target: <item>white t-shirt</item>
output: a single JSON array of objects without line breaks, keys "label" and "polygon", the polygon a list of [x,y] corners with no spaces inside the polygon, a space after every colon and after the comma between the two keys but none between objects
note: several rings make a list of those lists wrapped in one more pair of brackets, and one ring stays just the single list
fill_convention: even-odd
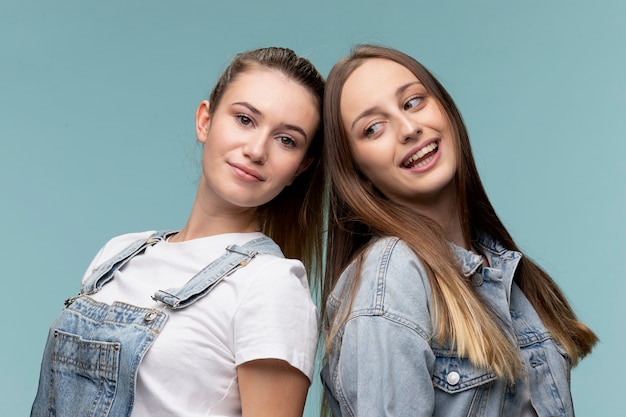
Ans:
[{"label": "white t-shirt", "polygon": [[[271,255],[259,254],[247,265],[228,276],[207,295],[189,307],[178,310],[164,309],[169,317],[163,330],[145,356],[139,367],[133,416],[241,416],[241,409],[236,370],[237,366],[251,360],[272,358],[286,361],[312,379],[317,342],[317,311],[310,294],[305,270],[301,262]],[[181,287],[198,272],[225,252],[225,247],[231,244],[242,245],[253,239],[263,237],[262,233],[234,233],[207,237],[178,243],[163,241],[148,247],[144,253],[135,257],[115,273],[114,278],[91,297],[98,301],[108,303],[119,301],[143,307],[163,306],[150,298],[155,291]],[[112,239],[102,248],[90,265],[83,279],[90,275],[95,268],[135,241],[149,237],[153,232],[125,234]]]}]

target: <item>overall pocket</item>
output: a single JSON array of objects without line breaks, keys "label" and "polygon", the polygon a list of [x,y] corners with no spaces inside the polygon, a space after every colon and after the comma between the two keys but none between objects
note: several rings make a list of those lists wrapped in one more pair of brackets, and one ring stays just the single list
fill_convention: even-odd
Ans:
[{"label": "overall pocket", "polygon": [[100,417],[107,416],[114,398],[118,376],[120,351],[121,347],[120,343],[85,340],[79,336],[54,329],[54,335],[51,356],[49,399],[49,409],[52,415],[65,416],[79,416]]}]

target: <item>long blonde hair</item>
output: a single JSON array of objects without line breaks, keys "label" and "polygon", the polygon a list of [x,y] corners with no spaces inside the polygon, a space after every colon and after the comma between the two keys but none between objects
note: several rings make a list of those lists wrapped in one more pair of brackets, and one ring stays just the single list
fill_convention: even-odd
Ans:
[{"label": "long blonde hair", "polygon": [[[411,71],[422,83],[430,94],[441,106],[448,118],[457,142],[458,153],[457,170],[454,180],[457,188],[457,206],[464,238],[468,242],[474,241],[478,232],[486,233],[500,242],[508,249],[520,251],[496,214],[486,194],[474,162],[467,132],[460,114],[450,95],[428,70],[413,58],[396,50],[379,46],[363,45],[354,49],[352,54],[336,63],[328,76],[324,104],[325,141],[325,157],[331,182],[326,271],[322,289],[323,300],[327,300],[339,277],[349,263],[359,259],[373,236],[398,236],[413,250],[423,263],[429,279],[434,307],[432,311],[434,338],[441,342],[449,339],[459,355],[468,357],[472,363],[512,382],[523,371],[517,347],[464,275],[446,240],[440,227],[433,221],[410,208],[393,202],[384,196],[361,175],[350,152],[347,134],[341,120],[340,103],[343,85],[352,72],[366,60],[374,58],[383,58],[399,63]],[[519,263],[514,279],[529,300],[552,335],[565,349],[574,364],[590,352],[597,339],[594,333],[579,321],[555,282],[536,264],[524,256]],[[333,339],[346,317],[339,316],[335,323],[326,323],[326,347],[328,352]],[[350,294],[343,294],[342,300],[353,300],[360,274],[355,274],[353,284],[348,286]]]}]

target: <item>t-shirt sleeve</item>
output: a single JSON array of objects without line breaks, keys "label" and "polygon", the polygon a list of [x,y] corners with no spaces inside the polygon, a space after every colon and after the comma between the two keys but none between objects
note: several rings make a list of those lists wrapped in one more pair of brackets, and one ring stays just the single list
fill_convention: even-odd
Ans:
[{"label": "t-shirt sleeve", "polygon": [[254,262],[261,261],[255,268],[250,285],[234,317],[234,346],[236,366],[249,361],[260,359],[282,359],[303,373],[312,381],[317,343],[317,310],[312,300],[306,277],[306,273],[301,262],[267,255],[261,255],[247,267],[252,267]]}]

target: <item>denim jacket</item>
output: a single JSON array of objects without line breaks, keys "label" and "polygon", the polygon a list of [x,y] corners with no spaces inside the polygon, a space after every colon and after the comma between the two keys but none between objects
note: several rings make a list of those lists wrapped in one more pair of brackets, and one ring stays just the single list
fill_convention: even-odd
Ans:
[{"label": "denim jacket", "polygon": [[526,374],[511,385],[485,369],[478,368],[449,348],[449,344],[439,345],[434,340],[431,319],[432,300],[428,278],[419,259],[405,243],[397,238],[387,237],[376,239],[365,253],[361,271],[361,280],[349,313],[342,312],[341,300],[347,300],[356,266],[352,264],[344,271],[327,302],[327,318],[331,324],[335,319],[347,318],[331,344],[331,351],[322,371],[322,380],[334,416],[380,417],[385,416],[497,416],[516,417],[520,415],[523,398],[530,399],[538,417],[574,415],[570,389],[570,362],[563,349],[552,337],[525,296],[513,280],[514,273],[521,257],[520,253],[508,250],[484,234],[475,244],[487,259],[490,267],[482,267],[482,257],[452,245],[465,274],[477,288],[478,292],[516,336],[520,356],[527,370]]}]

